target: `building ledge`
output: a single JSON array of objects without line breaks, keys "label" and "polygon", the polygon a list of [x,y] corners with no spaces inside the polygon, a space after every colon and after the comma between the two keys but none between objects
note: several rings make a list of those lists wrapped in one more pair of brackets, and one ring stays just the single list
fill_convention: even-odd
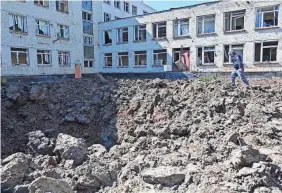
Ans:
[{"label": "building ledge", "polygon": [[209,33],[197,34],[198,37],[210,36],[214,36],[217,35],[214,31],[213,33]]},{"label": "building ledge", "polygon": [[103,44],[103,46],[112,46],[114,44],[110,43],[108,44]]},{"label": "building ledge", "polygon": [[152,67],[156,68],[163,67],[165,66],[163,65],[152,65]]},{"label": "building ledge", "polygon": [[59,10],[56,9],[56,11],[61,13],[69,15],[69,12],[68,11],[66,12]]},{"label": "building ledge", "polygon": [[146,40],[134,40],[133,43],[142,43],[146,42]]},{"label": "building ledge", "polygon": [[190,35],[186,35],[184,36],[174,36],[173,39],[184,39],[191,38],[191,36]]},{"label": "building ledge", "polygon": [[12,67],[30,67],[30,65],[28,64],[12,64]]},{"label": "building ledge", "polygon": [[28,35],[28,33],[26,32],[18,32],[13,30],[9,30],[10,32],[10,33],[22,35]]},{"label": "building ledge", "polygon": [[49,5],[41,5],[33,3],[35,4],[33,5],[44,8],[49,8]]},{"label": "building ledge", "polygon": [[112,68],[112,66],[103,66],[103,68]]},{"label": "building ledge", "polygon": [[37,64],[38,67],[52,67],[52,64],[47,64],[49,65],[45,64],[47,65],[43,64]]},{"label": "building ledge", "polygon": [[67,65],[59,65],[59,67],[71,67],[71,64]]},{"label": "building ledge", "polygon": [[228,31],[224,31],[224,34],[229,34],[238,33],[247,32],[246,29],[241,29],[243,30],[234,30]]},{"label": "building ledge", "polygon": [[146,68],[148,66],[146,65],[141,65],[137,66],[139,65],[134,65],[133,68]]},{"label": "building ledge", "polygon": [[281,27],[277,26],[273,26],[271,27],[267,27],[257,28],[253,29],[256,31],[265,30],[278,29]]},{"label": "building ledge", "polygon": [[153,41],[167,41],[169,40],[165,37],[163,38],[152,38]]},{"label": "building ledge", "polygon": [[254,66],[261,67],[282,67],[282,65],[278,62],[254,62]]},{"label": "building ledge", "polygon": [[128,44],[128,40],[127,42],[117,42],[116,45]]},{"label": "building ledge", "polygon": [[70,38],[58,38],[56,40],[71,41],[70,40]]},{"label": "building ledge", "polygon": [[129,66],[118,66],[115,68],[129,68]]},{"label": "building ledge", "polygon": [[40,34],[36,34],[36,36],[41,37],[47,38],[51,38],[50,34],[49,36]]}]

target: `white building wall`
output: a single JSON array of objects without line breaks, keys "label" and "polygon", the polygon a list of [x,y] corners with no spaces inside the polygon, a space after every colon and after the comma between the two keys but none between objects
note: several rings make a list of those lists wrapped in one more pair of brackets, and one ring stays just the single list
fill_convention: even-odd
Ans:
[{"label": "white building wall", "polygon": [[[83,47],[81,13],[81,2],[75,1],[69,1],[69,14],[63,13],[56,11],[56,1],[49,1],[49,8],[42,7],[35,5],[33,1],[19,2],[5,1],[1,1],[1,59],[2,57],[1,66],[1,71],[2,75],[32,75],[55,74],[73,74],[75,63],[83,64]],[[21,34],[11,33],[9,30],[9,13],[23,15],[27,17],[27,22],[28,34]],[[11,57],[10,48],[12,47],[18,47],[27,48],[29,52],[29,65],[25,66],[13,66],[11,63]],[[37,36],[35,32],[36,25],[35,24],[35,19],[41,19],[50,21],[50,25],[51,37],[45,37]],[[51,52],[52,61],[50,66],[41,66],[37,65],[37,49],[50,50]],[[71,66],[65,67],[60,67],[58,63],[58,51],[69,51],[70,53]],[[57,24],[61,24],[69,26],[69,40],[57,40]]]},{"label": "white building wall", "polygon": [[[168,65],[172,64],[172,48],[190,47],[190,59],[192,66],[192,71],[206,71],[210,72],[225,71],[231,71],[231,66],[223,63],[224,45],[244,43],[244,63],[246,66],[246,71],[282,71],[282,4],[280,0],[272,1],[248,1],[240,1],[240,3],[233,1],[225,1],[217,3],[204,4],[192,7],[174,9],[166,11],[114,21],[99,24],[100,54],[100,67],[99,71],[107,73],[116,72],[122,73],[125,72],[163,72],[165,67],[152,67],[153,60],[152,55],[153,50],[162,49],[167,49],[168,56]],[[255,16],[256,8],[270,5],[279,5],[279,27],[270,29],[260,30],[255,30]],[[278,41],[277,59],[277,63],[273,64],[254,64],[254,42],[261,41],[268,41],[273,40]],[[129,63],[129,68],[120,68],[116,67],[115,55],[119,52],[127,52],[133,53],[135,51],[147,51],[147,67],[139,68],[133,67],[133,63]],[[127,44],[116,44],[116,28],[129,27],[129,31],[133,32],[133,26],[142,24],[146,24],[147,36],[146,42],[134,43],[131,36]],[[224,22],[224,12],[228,12],[246,9],[245,20],[245,31],[230,33],[224,33],[223,28]],[[215,13],[215,33],[210,35],[197,36],[197,16],[209,15]],[[215,65],[209,66],[197,65],[197,48],[204,46],[215,46],[216,52]],[[189,38],[182,38],[178,39],[173,37],[173,20],[181,18],[190,18],[189,25]],[[162,21],[167,21],[167,37],[163,40],[152,40],[152,23]],[[111,29],[114,33],[113,45],[103,45],[103,31]],[[103,62],[103,57],[104,53],[114,53],[113,57],[114,63],[113,68],[105,68]]]}]

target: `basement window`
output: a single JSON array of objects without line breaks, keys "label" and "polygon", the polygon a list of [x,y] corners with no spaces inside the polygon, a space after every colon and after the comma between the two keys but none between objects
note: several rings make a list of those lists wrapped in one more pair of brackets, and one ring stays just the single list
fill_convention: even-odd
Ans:
[{"label": "basement window", "polygon": [[225,13],[225,31],[229,31],[242,30],[244,29],[244,25],[245,9],[244,11],[240,11],[232,12]]},{"label": "basement window", "polygon": [[60,66],[69,66],[70,64],[70,52],[60,51],[58,53],[58,62]]},{"label": "basement window", "polygon": [[224,63],[232,63],[231,56],[229,55],[229,51],[234,50],[237,54],[241,56],[242,62],[243,60],[243,52],[244,46],[243,44],[240,44],[236,45],[225,45],[224,48]]},{"label": "basement window", "polygon": [[137,41],[145,41],[146,39],[146,25],[140,25],[138,26],[134,26],[134,40]]},{"label": "basement window", "polygon": [[83,38],[84,45],[94,45],[93,37],[85,36]]},{"label": "basement window", "polygon": [[278,41],[271,41],[267,42],[255,43],[255,62],[276,62],[277,60],[277,55]]},{"label": "basement window", "polygon": [[22,48],[11,48],[11,63],[14,65],[28,65],[29,61],[28,63],[28,49]]},{"label": "basement window", "polygon": [[94,60],[84,60],[84,67],[93,67],[94,66],[93,63],[94,65]]},{"label": "basement window", "polygon": [[93,23],[85,21],[83,21],[83,32],[84,34],[93,35]]},{"label": "basement window", "polygon": [[68,39],[69,37],[69,26],[64,25],[60,25],[60,24],[56,27],[58,27],[57,37],[60,38]]},{"label": "basement window", "polygon": [[132,6],[132,15],[137,15],[137,7],[133,5]]},{"label": "basement window", "polygon": [[82,18],[83,20],[88,22],[92,22],[92,14],[91,13],[83,12],[82,13]]},{"label": "basement window", "polygon": [[68,1],[66,0],[57,0],[56,3],[56,10],[61,12],[68,13]]},{"label": "basement window", "polygon": [[129,13],[129,3],[128,2],[124,2],[124,11]]},{"label": "basement window", "polygon": [[158,23],[153,23],[153,38],[157,39],[160,38],[165,38],[166,36],[166,22],[162,22]]},{"label": "basement window", "polygon": [[9,30],[13,32],[22,33],[27,33],[27,18],[25,16],[15,15],[9,15]]},{"label": "basement window", "polygon": [[92,11],[92,1],[90,0],[82,0],[82,9],[89,11]]},{"label": "basement window", "polygon": [[205,16],[197,17],[197,21],[198,27],[197,34],[205,34],[214,33],[215,31],[215,15],[211,15],[209,16]]},{"label": "basement window", "polygon": [[50,25],[49,21],[42,20],[38,20],[37,18],[36,23],[36,34],[39,35],[46,36],[50,37]]},{"label": "basement window", "polygon": [[135,51],[134,54],[134,62],[135,60],[134,65],[137,66],[146,66],[147,64],[146,59],[147,61],[146,57],[147,59],[147,55],[146,51]]},{"label": "basement window", "polygon": [[34,0],[34,4],[36,5],[45,7],[49,7],[49,1],[45,0]]},{"label": "basement window", "polygon": [[155,50],[153,51],[154,63],[155,66],[159,66],[166,65],[167,63],[167,53],[166,49],[161,49],[163,50]]},{"label": "basement window", "polygon": [[122,53],[118,53],[118,62],[117,66],[120,67],[128,67],[129,65],[129,61],[128,52],[124,52]]},{"label": "basement window", "polygon": [[109,45],[112,44],[112,31],[110,30],[106,31],[104,31],[104,43],[105,45]]},{"label": "basement window", "polygon": [[183,36],[188,36],[189,34],[189,19],[178,19],[180,20],[175,20],[174,23],[174,37]]},{"label": "basement window", "polygon": [[107,22],[111,20],[111,14],[105,13],[104,14],[104,22]]},{"label": "basement window", "polygon": [[215,59],[215,48],[214,46],[212,47],[199,47],[198,50],[198,64],[201,65],[214,65]]},{"label": "basement window", "polygon": [[268,7],[258,8],[256,11],[256,25],[255,23],[256,28],[263,28],[274,27],[278,26],[278,20],[279,10],[279,6],[270,6],[272,7]]},{"label": "basement window", "polygon": [[121,29],[117,29],[117,43],[127,43],[128,41],[128,28],[119,28]]},{"label": "basement window", "polygon": [[38,65],[50,65],[51,63],[51,52],[48,50],[37,50],[37,61]]},{"label": "basement window", "polygon": [[104,66],[107,67],[112,67],[112,54],[111,53],[107,53],[105,54],[104,55]]},{"label": "basement window", "polygon": [[115,0],[114,3],[114,5],[115,7],[120,9],[120,0]]}]

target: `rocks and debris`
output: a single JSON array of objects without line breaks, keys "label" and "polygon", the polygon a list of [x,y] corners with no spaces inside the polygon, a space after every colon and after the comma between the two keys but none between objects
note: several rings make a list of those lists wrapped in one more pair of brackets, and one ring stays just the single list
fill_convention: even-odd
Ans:
[{"label": "rocks and debris", "polygon": [[252,193],[282,193],[282,78],[262,79],[251,79],[251,88],[245,91],[239,87],[232,87],[223,77],[209,81],[165,80],[135,80],[97,77],[93,78],[33,84],[24,83],[11,85],[7,83],[2,86],[1,115],[2,136],[1,134],[2,160],[1,192],[14,193],[40,192],[77,193],[119,193],[123,192],[192,193],[214,192],[223,193],[247,192]]}]

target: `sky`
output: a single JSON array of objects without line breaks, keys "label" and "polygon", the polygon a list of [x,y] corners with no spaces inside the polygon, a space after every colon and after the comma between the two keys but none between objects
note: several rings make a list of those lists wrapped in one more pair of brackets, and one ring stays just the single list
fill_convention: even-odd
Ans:
[{"label": "sky", "polygon": [[203,3],[210,1],[212,0],[184,0],[180,1],[168,0],[162,1],[164,0],[144,0],[145,4],[146,4],[158,11],[166,10],[172,8],[187,6],[196,4]]}]

